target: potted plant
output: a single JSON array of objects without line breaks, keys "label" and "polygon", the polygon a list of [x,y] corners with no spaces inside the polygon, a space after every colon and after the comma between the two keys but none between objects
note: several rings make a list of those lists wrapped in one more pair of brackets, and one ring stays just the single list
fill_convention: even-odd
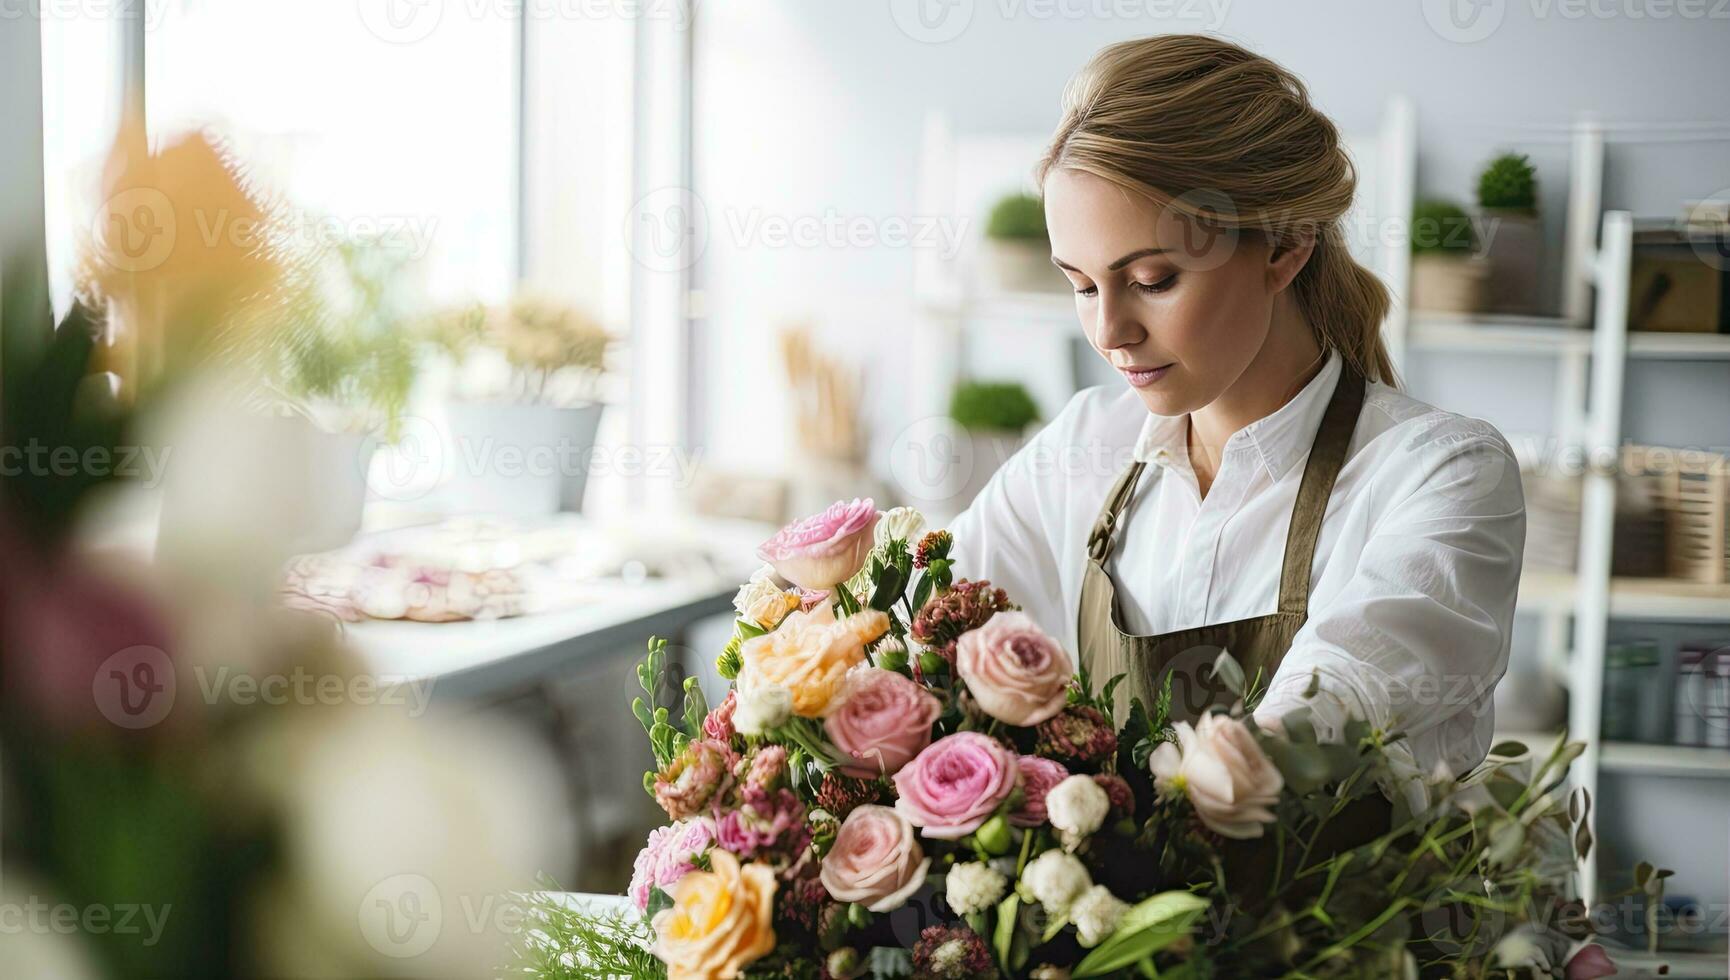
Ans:
[{"label": "potted plant", "polygon": [[1488,263],[1476,253],[1476,239],[1468,214],[1455,203],[1438,200],[1426,200],[1415,204],[1411,232],[1413,259],[1411,290],[1413,309],[1443,312],[1474,312],[1480,310],[1488,271]]},{"label": "potted plant", "polygon": [[1065,280],[1050,262],[1050,247],[1040,198],[1024,193],[1016,193],[1000,199],[989,213],[981,255],[981,280],[988,290],[1002,292],[1056,291],[1065,288]]},{"label": "potted plant", "polygon": [[581,511],[596,436],[604,408],[602,391],[615,338],[594,319],[577,309],[538,297],[521,296],[501,306],[468,308],[449,312],[433,320],[434,340],[455,359],[457,374],[447,417],[455,452],[443,492],[453,507],[530,519],[564,511]]},{"label": "potted plant", "polygon": [[1487,226],[1484,254],[1490,266],[1485,306],[1491,311],[1510,313],[1534,313],[1537,309],[1538,276],[1543,256],[1542,228],[1537,208],[1537,186],[1534,168],[1526,156],[1508,152],[1493,159],[1480,175],[1477,189],[1480,212]]},{"label": "potted plant", "polygon": [[953,502],[958,510],[966,507],[983,488],[995,471],[1024,444],[1029,427],[1040,419],[1037,404],[1024,386],[1018,382],[969,380],[958,383],[952,394],[949,410],[950,417],[966,433],[971,449],[971,466],[962,469],[963,479]]}]

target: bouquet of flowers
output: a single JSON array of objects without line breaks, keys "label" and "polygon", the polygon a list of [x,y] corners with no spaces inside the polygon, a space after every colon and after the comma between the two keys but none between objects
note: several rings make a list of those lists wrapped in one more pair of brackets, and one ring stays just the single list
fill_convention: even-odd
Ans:
[{"label": "bouquet of flowers", "polygon": [[[733,687],[711,708],[693,677],[682,684],[682,705],[658,705],[668,669],[664,642],[653,641],[639,675],[649,699],[635,702],[658,764],[643,783],[671,821],[649,835],[629,891],[633,913],[595,916],[549,902],[534,906],[514,971],[549,976],[691,978],[908,976],[928,978],[1563,976],[1575,980],[1614,972],[1569,890],[1576,861],[1590,846],[1583,795],[1563,793],[1566,768],[1582,746],[1560,743],[1540,758],[1508,742],[1465,778],[1425,777],[1400,764],[1399,736],[1356,724],[1338,741],[1322,742],[1299,710],[1275,732],[1259,728],[1250,714],[1266,686],[1223,655],[1212,668],[1239,701],[1191,720],[1173,720],[1168,688],[1152,705],[1134,701],[1121,727],[1110,716],[1117,677],[1098,685],[1000,589],[951,574],[951,537],[905,507],[879,514],[870,500],[852,500],[786,527],[758,551],[767,565],[738,592],[736,631],[717,663]],[[1342,828],[1344,811],[1391,794],[1391,826]]]}]

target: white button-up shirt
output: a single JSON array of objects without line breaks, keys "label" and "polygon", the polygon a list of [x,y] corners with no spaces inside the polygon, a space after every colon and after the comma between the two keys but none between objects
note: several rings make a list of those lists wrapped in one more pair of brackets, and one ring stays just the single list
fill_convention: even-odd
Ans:
[{"label": "white button-up shirt", "polygon": [[[1461,775],[1484,758],[1493,736],[1492,690],[1506,668],[1525,529],[1519,470],[1507,441],[1490,424],[1439,410],[1385,385],[1370,382],[1345,462],[1333,490],[1313,562],[1307,622],[1295,637],[1256,715],[1265,721],[1307,704],[1323,737],[1335,736],[1348,716],[1408,735],[1413,761],[1429,773],[1439,762]],[[1121,520],[1108,564],[1124,626],[1136,634],[1159,634],[1275,613],[1287,528],[1313,439],[1342,368],[1332,354],[1320,372],[1289,403],[1231,436],[1205,499],[1187,459],[1187,417],[1152,416],[1127,385],[1085,389],[998,471],[968,510],[953,522],[957,576],[990,579],[1071,650],[1077,649],[1079,595],[1087,559],[1087,539],[1111,485],[1133,459],[1148,462]],[[1319,682],[1315,698],[1303,697],[1312,676]]]}]

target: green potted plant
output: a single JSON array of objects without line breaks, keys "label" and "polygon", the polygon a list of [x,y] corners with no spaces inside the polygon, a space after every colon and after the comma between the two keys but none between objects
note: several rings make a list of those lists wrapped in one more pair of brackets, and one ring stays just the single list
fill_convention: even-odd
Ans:
[{"label": "green potted plant", "polygon": [[994,472],[1025,443],[1029,428],[1040,420],[1038,405],[1023,384],[1011,381],[964,380],[958,383],[952,393],[949,409],[950,418],[966,433],[971,450],[971,466],[960,468],[961,483],[952,501],[957,510],[965,508],[984,487]]},{"label": "green potted plant", "polygon": [[1537,184],[1535,170],[1527,156],[1508,152],[1491,160],[1479,177],[1477,191],[1479,208],[1487,231],[1483,249],[1490,268],[1484,307],[1495,312],[1531,314],[1538,310],[1538,278],[1543,256],[1543,234],[1537,203]]},{"label": "green potted plant", "polygon": [[1423,200],[1414,205],[1411,233],[1412,265],[1411,300],[1414,309],[1441,312],[1475,312],[1482,309],[1484,289],[1488,276],[1488,264],[1476,251],[1476,237],[1469,215],[1457,204],[1441,200]]},{"label": "green potted plant", "polygon": [[604,409],[604,388],[615,337],[598,322],[577,308],[535,296],[521,296],[497,307],[474,306],[448,312],[432,320],[432,338],[454,359],[457,368],[452,400],[447,407],[449,431],[456,443],[457,463],[443,492],[455,508],[530,518],[581,509],[595,440]]},{"label": "green potted plant", "polygon": [[1024,192],[1004,196],[994,205],[987,220],[980,258],[981,281],[986,290],[1007,293],[1053,291],[1066,288],[1064,278],[1050,262],[1050,246],[1044,219],[1043,204],[1039,198]]}]

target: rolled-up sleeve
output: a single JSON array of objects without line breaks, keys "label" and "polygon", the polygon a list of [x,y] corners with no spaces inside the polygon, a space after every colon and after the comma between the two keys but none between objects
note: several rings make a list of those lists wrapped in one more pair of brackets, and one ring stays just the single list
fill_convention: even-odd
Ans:
[{"label": "rolled-up sleeve", "polygon": [[1486,426],[1443,435],[1430,434],[1411,456],[1411,466],[1385,469],[1388,485],[1374,491],[1390,502],[1377,513],[1367,541],[1344,586],[1319,605],[1312,603],[1307,621],[1294,640],[1256,713],[1258,720],[1273,723],[1298,707],[1307,706],[1322,738],[1337,737],[1348,718],[1363,718],[1379,730],[1405,732],[1419,758],[1442,759],[1457,773],[1476,765],[1487,751],[1485,716],[1492,712],[1491,693],[1506,668],[1525,532],[1524,504],[1517,465],[1505,441]]}]

